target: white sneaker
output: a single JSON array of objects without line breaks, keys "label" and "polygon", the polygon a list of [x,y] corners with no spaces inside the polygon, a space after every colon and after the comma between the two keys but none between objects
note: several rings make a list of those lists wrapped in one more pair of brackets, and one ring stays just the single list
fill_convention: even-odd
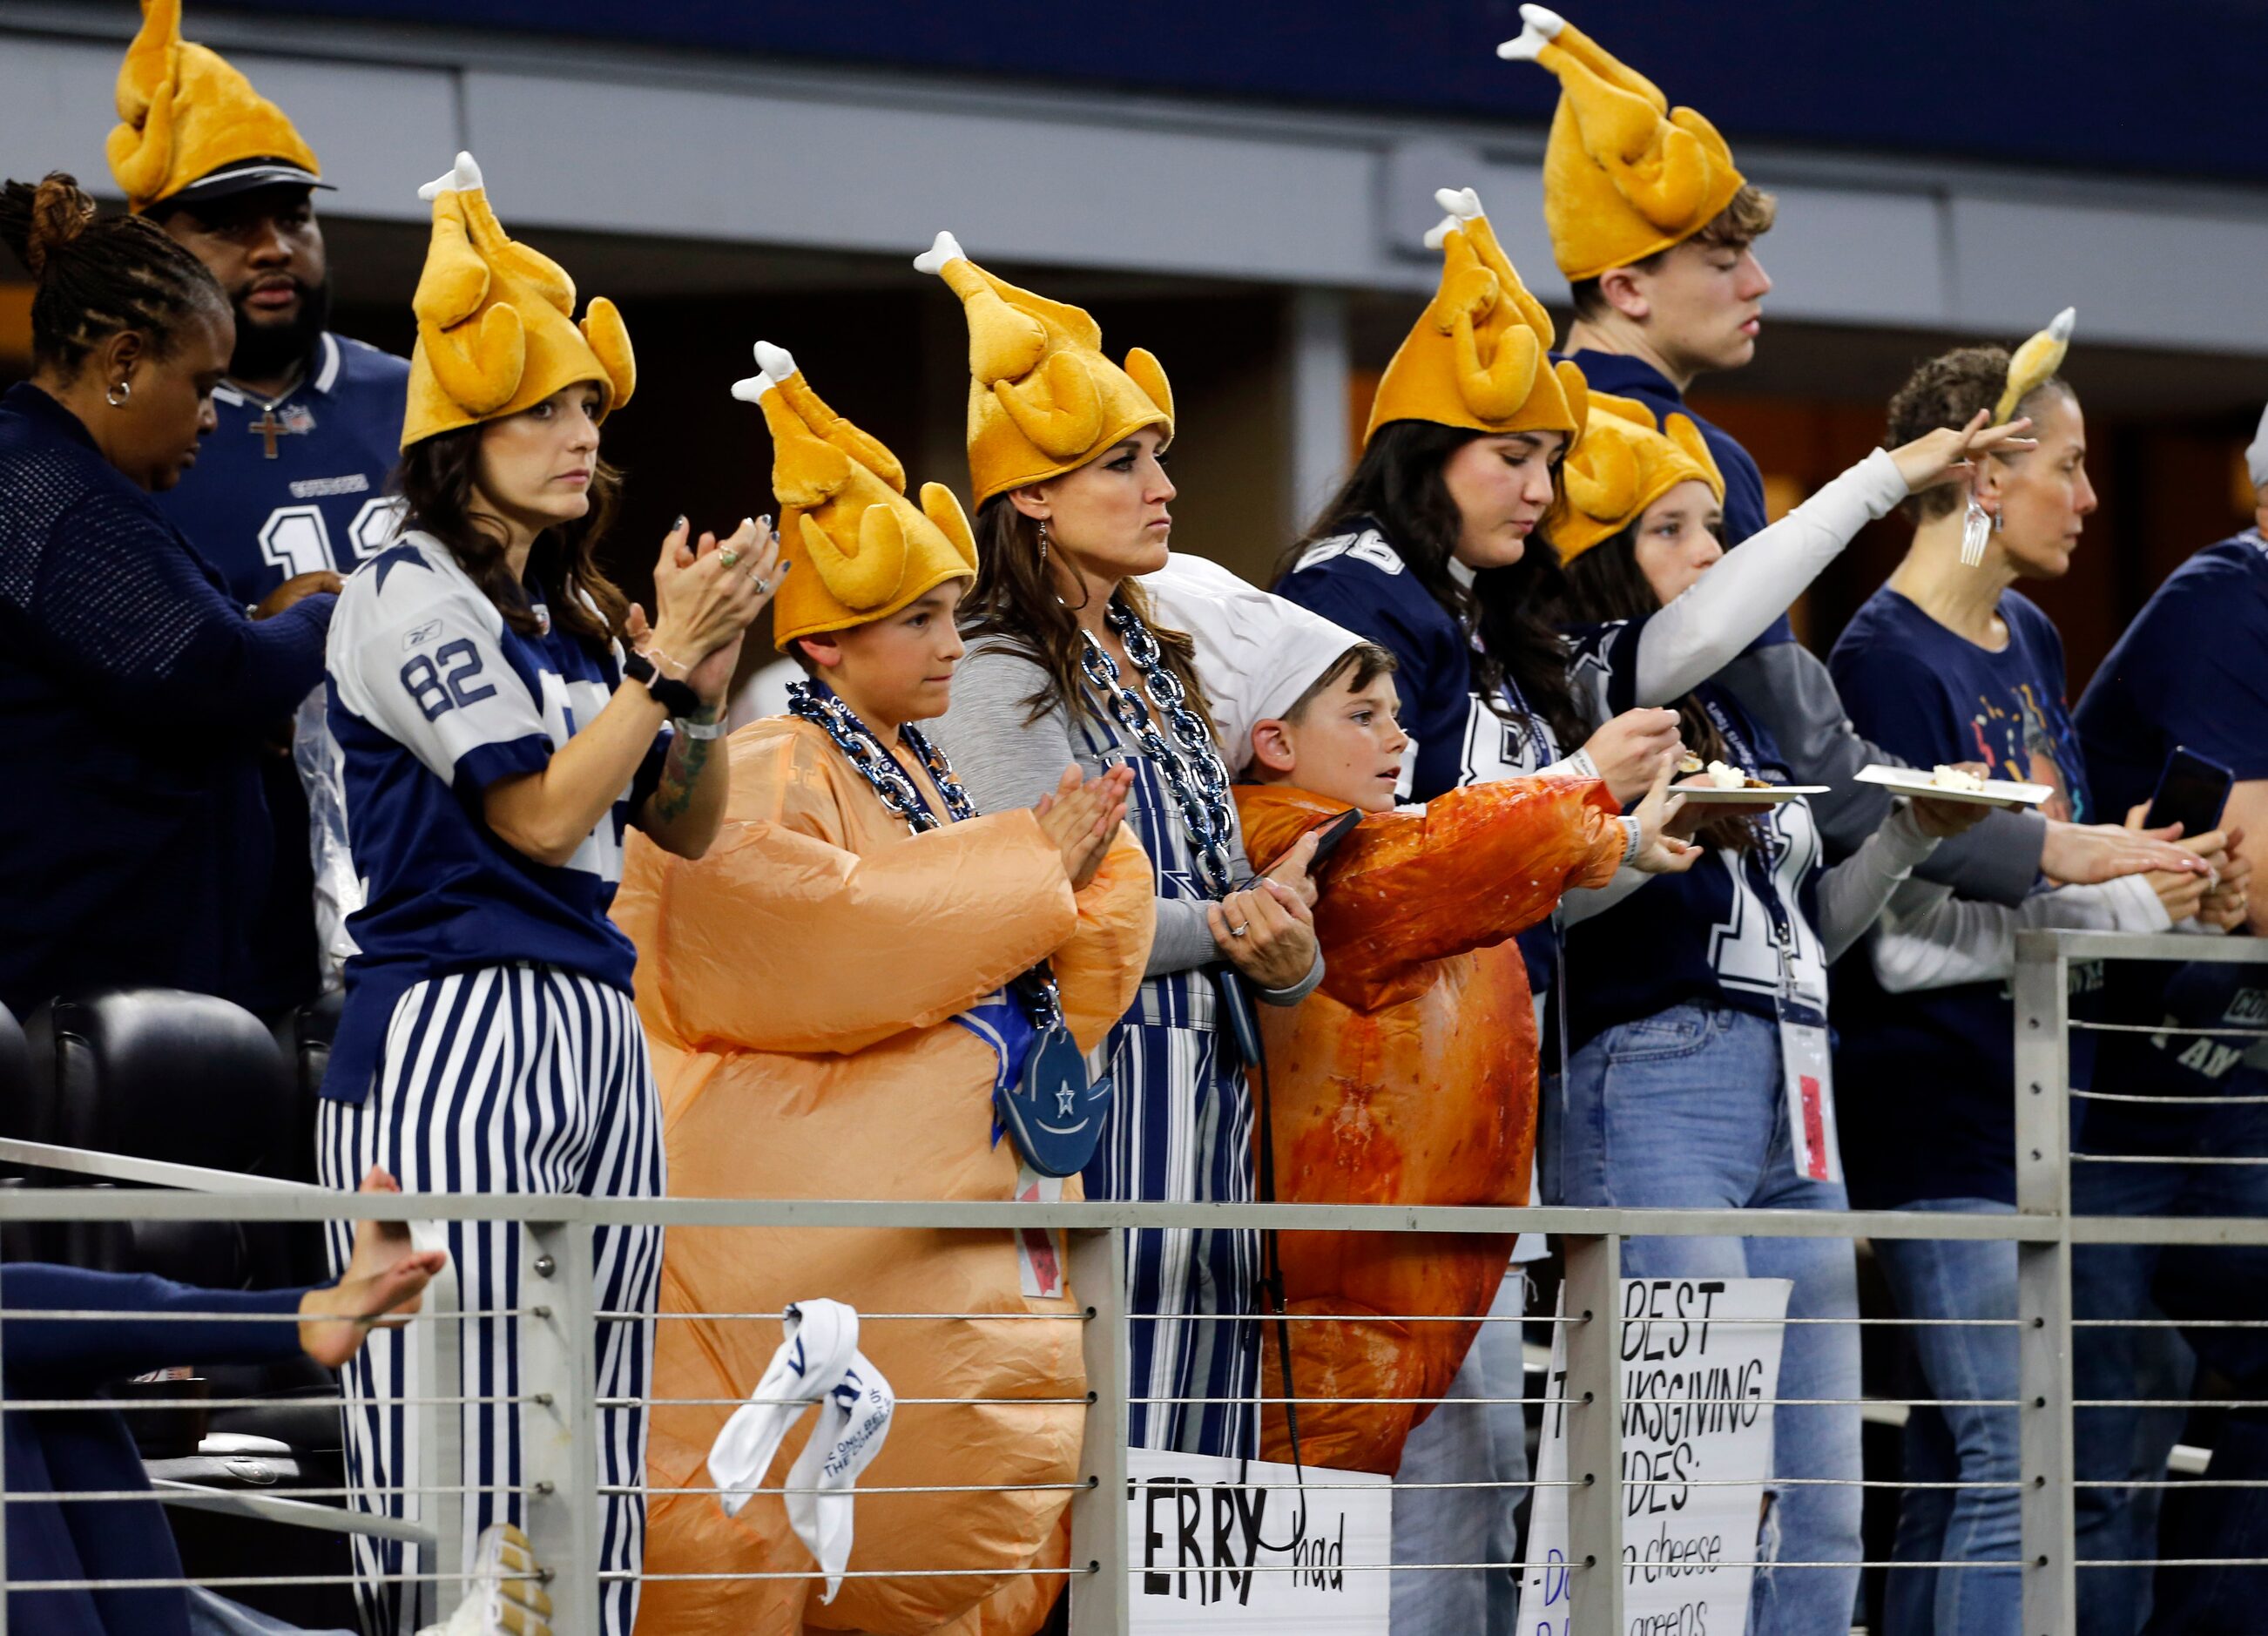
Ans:
[{"label": "white sneaker", "polygon": [[473,1577],[463,1602],[447,1623],[427,1627],[419,1636],[551,1636],[551,1602],[542,1584],[542,1569],[526,1535],[514,1526],[498,1523],[482,1531],[470,1567]]}]

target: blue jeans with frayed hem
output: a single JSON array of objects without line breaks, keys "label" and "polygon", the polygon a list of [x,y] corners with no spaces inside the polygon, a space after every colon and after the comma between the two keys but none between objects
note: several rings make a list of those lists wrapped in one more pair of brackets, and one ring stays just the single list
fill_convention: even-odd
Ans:
[{"label": "blue jeans with frayed hem", "polygon": [[[1684,1005],[1604,1031],[1572,1058],[1563,1110],[1547,1106],[1545,1189],[1557,1204],[1630,1207],[1843,1210],[1848,1204],[1843,1185],[1810,1181],[1796,1173],[1776,1022],[1719,1006]],[[1774,1492],[1759,1533],[1757,1559],[1836,1566],[1760,1569],[1754,1579],[1749,1629],[1756,1636],[1808,1636],[1848,1631],[1859,1587],[1860,1489],[1806,1482]],[[1773,1424],[1776,1478],[1855,1479],[1861,1476],[1859,1345],[1855,1325],[1805,1323],[1785,1330],[1777,1396],[1837,1402],[1778,1406]],[[1836,1239],[1637,1238],[1625,1243],[1621,1264],[1625,1277],[1782,1278],[1791,1280],[1790,1318],[1856,1318],[1858,1311],[1854,1247]]]},{"label": "blue jeans with frayed hem", "polygon": [[[2014,1327],[1930,1324],[1909,1330],[1928,1398],[1951,1400],[1944,1408],[1916,1408],[1905,1429],[1904,1479],[1910,1484],[1953,1481],[1999,1485],[1983,1488],[1912,1488],[1903,1495],[1892,1559],[1896,1564],[1960,1563],[1958,1567],[1894,1566],[1889,1576],[1884,1625],[1888,1636],[2018,1636],[2021,1615],[2018,1385],[2018,1341]],[[1902,1317],[2014,1321],[2018,1315],[2016,1246],[2012,1242],[1881,1239],[1874,1247]],[[1913,1201],[1907,1209],[1961,1213],[2013,1213],[2014,1205],[1990,1199],[1956,1198]]]}]

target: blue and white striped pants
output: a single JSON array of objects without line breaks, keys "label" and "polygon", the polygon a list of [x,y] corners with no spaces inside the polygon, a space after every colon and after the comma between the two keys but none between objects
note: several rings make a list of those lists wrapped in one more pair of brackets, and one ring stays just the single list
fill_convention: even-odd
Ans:
[{"label": "blue and white striped pants", "polygon": [[[1211,1028],[1211,993],[1204,972],[1178,974],[1145,982],[1131,1013],[1114,1030],[1108,1047],[1116,1093],[1098,1151],[1083,1173],[1087,1198],[1152,1201],[1248,1203],[1253,1199],[1253,1105],[1232,1043]],[[1130,1404],[1129,1436],[1133,1446],[1237,1458],[1258,1454],[1259,1327],[1259,1240],[1250,1229],[1139,1230],[1126,1234],[1130,1397],[1202,1400]]]},{"label": "blue and white striped pants", "polygon": [[[552,968],[518,964],[457,972],[414,985],[395,1006],[376,1087],[360,1106],[327,1101],[320,1111],[319,1165],[325,1184],[351,1190],[373,1163],[391,1171],[407,1191],[569,1194],[615,1198],[660,1197],[666,1183],[661,1115],[641,1026],[630,995],[585,976]],[[359,1508],[399,1517],[419,1514],[419,1496],[401,1490],[460,1481],[475,1488],[464,1505],[465,1552],[490,1522],[520,1521],[520,1410],[512,1402],[467,1403],[460,1411],[460,1471],[423,1470],[400,1399],[403,1395],[512,1398],[520,1393],[517,1320],[479,1319],[463,1324],[460,1382],[413,1382],[403,1331],[378,1331],[345,1370],[347,1476]],[[464,1309],[497,1312],[519,1305],[520,1227],[503,1221],[448,1224],[448,1241]],[[654,1312],[664,1245],[659,1228],[599,1227],[593,1239],[599,1310]],[[381,1636],[410,1628],[416,1599],[387,1576],[419,1572],[414,1546],[357,1536],[354,1543],[367,1625]],[[642,1400],[651,1389],[652,1323],[618,1322],[598,1326],[598,1396]],[[599,1482],[644,1485],[647,1419],[640,1407],[600,1411]],[[603,1498],[600,1570],[636,1573],[642,1566],[645,1508],[642,1493]],[[638,1585],[624,1579],[602,1585],[603,1636],[630,1636]],[[329,1243],[335,1270],[344,1268],[351,1228],[335,1223]]]}]

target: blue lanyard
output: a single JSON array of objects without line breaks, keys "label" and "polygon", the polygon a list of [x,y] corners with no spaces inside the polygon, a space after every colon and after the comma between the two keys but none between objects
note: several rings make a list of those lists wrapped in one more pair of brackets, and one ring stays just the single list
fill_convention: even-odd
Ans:
[{"label": "blue lanyard", "polygon": [[1529,771],[1539,771],[1552,761],[1550,741],[1543,731],[1536,715],[1528,705],[1523,694],[1507,670],[1502,676],[1501,691],[1521,724],[1532,762]]},{"label": "blue lanyard", "polygon": [[[1768,808],[1753,822],[1759,843],[1743,861],[1772,922],[1773,937],[1782,959],[1784,982],[1793,989],[1793,929],[1790,910],[1780,895],[1777,873],[1782,843],[1773,814]],[[1745,770],[1753,771],[1761,765],[1756,753],[1733,716],[1717,698],[1705,692],[1694,695],[1734,757]]]}]

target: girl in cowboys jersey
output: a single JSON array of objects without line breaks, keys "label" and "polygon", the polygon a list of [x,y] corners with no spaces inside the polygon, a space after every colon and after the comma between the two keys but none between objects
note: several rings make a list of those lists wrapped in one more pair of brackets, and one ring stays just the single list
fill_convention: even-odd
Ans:
[{"label": "girl in cowboys jersey", "polygon": [[[1703,807],[1705,857],[1690,873],[1624,890],[1570,895],[1565,953],[1569,1066],[1544,1168],[1558,1203],[1632,1207],[1845,1209],[1826,1032],[1827,967],[1876,919],[1897,883],[1947,836],[1970,827],[1983,807],[1903,801],[1852,858],[1827,870],[1810,806],[1797,796],[1771,805]],[[1718,539],[1726,485],[1705,443],[1681,416],[1663,433],[1644,404],[1594,394],[1584,441],[1570,458],[1563,497],[1543,526],[1564,573],[1578,689],[1601,711],[1628,704],[1647,667],[1639,656],[1648,626],[1683,597],[1729,571]],[[1776,1439],[1773,1529],[1782,1561],[1827,1565],[1756,1579],[1751,1630],[1775,1634],[1846,1627],[1858,1581],[1859,1473],[1859,1345],[1854,1327],[1813,1322],[1788,1330],[1780,1364],[1781,1429]],[[1849,1242],[1830,1239],[1638,1238],[1624,1253],[1633,1277],[1787,1278],[1789,1315],[1814,1322],[1857,1315],[1855,1258]],[[1792,782],[1778,747],[1728,690],[1705,680],[1676,701],[1683,738],[1697,756],[1776,785]],[[1884,505],[1941,475],[1966,448],[1998,446],[2013,434],[1979,424],[1871,456],[1813,505]]]}]

